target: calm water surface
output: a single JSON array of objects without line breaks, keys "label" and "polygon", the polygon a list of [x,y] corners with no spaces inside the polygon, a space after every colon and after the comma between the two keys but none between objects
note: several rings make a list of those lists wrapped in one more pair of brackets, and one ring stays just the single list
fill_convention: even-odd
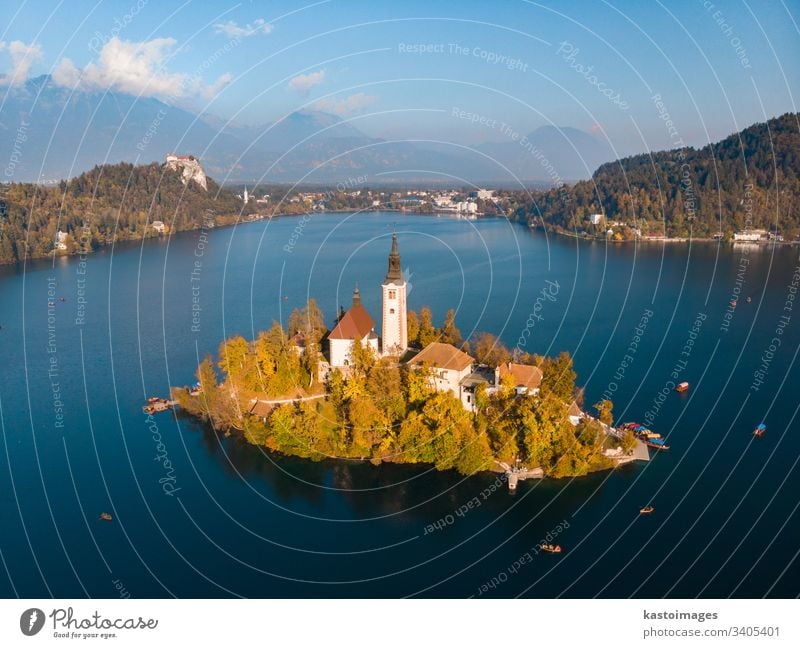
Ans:
[{"label": "calm water surface", "polygon": [[[316,215],[307,222],[289,218],[105,249],[81,264],[73,258],[0,269],[0,417],[3,441],[0,453],[0,596],[116,597],[115,580],[134,597],[458,596],[796,596],[800,592],[798,374],[800,313],[785,308],[797,262],[797,249],[735,249],[713,245],[613,246],[546,237],[500,220],[468,222],[435,216]],[[191,383],[197,361],[233,333],[252,337],[314,295],[331,323],[338,304],[348,305],[354,284],[376,321],[391,232],[396,222],[411,308],[430,305],[439,324],[449,306],[456,307],[460,331],[490,330],[537,353],[572,352],[588,404],[613,391],[617,420],[642,420],[648,415],[673,448],[649,463],[577,480],[526,482],[513,497],[490,474],[467,479],[421,467],[312,462],[268,454],[169,413],[158,415],[154,429],[140,410],[147,395],[166,395],[170,385]],[[560,525],[564,556],[526,556],[532,547]],[[693,386],[685,396],[668,391],[675,371]],[[728,327],[723,327],[740,271],[744,284]],[[749,432],[762,419],[770,428],[765,438],[755,440]],[[639,518],[637,509],[652,500],[656,514]],[[481,504],[458,516],[457,510],[476,497]],[[535,304],[546,285],[556,297]],[[113,524],[96,520],[102,510],[114,514]]]}]

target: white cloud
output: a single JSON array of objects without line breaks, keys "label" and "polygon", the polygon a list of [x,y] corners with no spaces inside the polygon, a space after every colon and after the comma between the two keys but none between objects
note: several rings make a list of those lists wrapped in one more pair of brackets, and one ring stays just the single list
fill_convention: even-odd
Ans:
[{"label": "white cloud", "polygon": [[208,98],[219,92],[232,79],[229,74],[222,75],[213,85],[207,86],[198,74],[168,73],[164,66],[174,54],[176,41],[171,38],[160,38],[142,42],[124,41],[115,36],[103,46],[98,61],[80,69],[68,58],[62,59],[53,71],[52,76],[55,83],[69,87],[78,87],[84,90],[114,90],[141,96],[154,96],[178,98],[198,94]]},{"label": "white cloud", "polygon": [[322,83],[325,77],[325,70],[323,69],[318,71],[307,74],[301,74],[291,79],[288,83],[288,88],[298,92],[303,95],[307,95],[312,88]]},{"label": "white cloud", "polygon": [[6,74],[0,75],[0,84],[13,85],[18,85],[24,83],[28,79],[31,66],[36,62],[42,59],[43,52],[40,45],[34,43],[26,44],[18,40],[7,43],[4,41],[0,41],[0,51],[7,50],[11,59],[12,65],[12,69]]},{"label": "white cloud", "polygon": [[235,21],[231,20],[225,23],[218,23],[214,25],[215,33],[219,34],[223,34],[231,38],[238,39],[251,36],[258,34],[268,34],[272,32],[273,26],[265,21],[263,18],[258,18],[251,24],[249,23],[242,26],[238,25]]},{"label": "white cloud", "polygon": [[376,101],[377,97],[361,93],[357,93],[341,99],[332,98],[322,99],[314,103],[312,108],[319,111],[326,112],[341,116],[358,112],[362,110]]},{"label": "white cloud", "polygon": [[230,73],[225,73],[218,78],[212,85],[204,85],[200,88],[198,88],[199,93],[205,98],[209,100],[213,98],[225,87],[230,83],[233,77]]}]

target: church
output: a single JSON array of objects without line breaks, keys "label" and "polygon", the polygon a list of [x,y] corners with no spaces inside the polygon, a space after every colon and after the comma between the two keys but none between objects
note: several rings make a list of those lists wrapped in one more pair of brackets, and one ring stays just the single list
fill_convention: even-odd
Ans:
[{"label": "church", "polygon": [[380,340],[374,329],[375,324],[368,312],[362,305],[358,288],[354,290],[352,305],[349,310],[340,317],[336,326],[329,335],[329,364],[331,368],[344,368],[349,366],[354,342],[357,338],[362,345],[371,347],[377,355],[401,357],[408,348],[407,327],[407,286],[402,271],[396,233],[393,233],[387,273],[382,284],[382,328]]}]

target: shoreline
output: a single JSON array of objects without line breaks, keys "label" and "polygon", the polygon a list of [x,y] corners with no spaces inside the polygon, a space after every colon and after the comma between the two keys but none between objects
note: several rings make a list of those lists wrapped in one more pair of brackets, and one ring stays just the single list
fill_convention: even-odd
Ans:
[{"label": "shoreline", "polygon": [[[412,211],[403,209],[367,207],[362,209],[347,209],[329,210],[307,213],[283,213],[216,224],[210,229],[220,229],[275,219],[307,217],[342,214],[356,214],[376,212],[398,213],[411,215],[444,217],[470,221],[494,219],[503,219],[510,223],[518,224],[532,231],[539,230],[566,238],[589,242],[602,242],[620,245],[634,243],[655,244],[724,243],[732,247],[737,245],[764,248],[771,246],[776,247],[789,247],[800,245],[800,241],[737,241],[726,238],[719,239],[714,237],[642,237],[633,239],[615,240],[606,237],[584,236],[554,228],[540,225],[532,226],[504,215],[492,214],[481,214],[474,218],[464,218],[457,212],[427,211]],[[207,228],[202,223],[194,227],[174,231],[166,235],[158,234],[139,237],[118,239],[104,243],[95,249],[85,252],[77,251],[70,253],[50,253],[39,256],[30,256],[14,261],[0,262],[0,268],[15,266],[23,266],[29,261],[41,261],[47,259],[70,258],[90,255],[97,251],[103,250],[119,244],[137,243],[142,245],[145,241],[168,239],[175,234],[200,231]],[[219,218],[230,219],[230,215]]]},{"label": "shoreline", "polygon": [[[169,239],[172,235],[198,231],[209,228],[202,224],[198,224],[197,226],[173,231],[165,235],[159,234],[149,235],[133,238],[123,238],[101,244],[97,248],[87,251],[78,251],[67,253],[52,251],[44,255],[34,256],[28,255],[24,258],[13,261],[4,262],[0,261],[0,268],[16,266],[23,266],[29,261],[55,260],[61,258],[69,259],[74,257],[89,256],[98,251],[106,249],[119,244],[136,243],[141,244],[149,240],[160,240]],[[224,222],[214,225],[213,229],[219,229],[282,218],[299,218],[330,214],[354,214],[376,212],[386,212],[426,216],[458,216],[458,213],[450,212],[412,211],[399,209],[370,207],[362,209],[336,210],[329,210],[307,213],[284,213],[248,219],[240,219],[235,222]],[[478,219],[460,219],[463,220],[476,220],[506,218],[503,216],[482,214]],[[231,216],[221,216],[227,220]]]},{"label": "shoreline", "polygon": [[[213,432],[220,441],[232,440],[248,448],[256,448],[263,452],[314,464],[350,464],[378,468],[383,465],[398,466],[416,466],[426,471],[459,473],[455,468],[439,469],[431,462],[400,461],[329,455],[316,458],[290,453],[248,441],[243,430],[233,428],[223,431],[216,428],[205,418],[190,412],[181,407],[178,416],[187,418]],[[584,475],[566,475],[559,477],[543,472],[541,476],[527,476],[517,477],[518,481],[525,481],[529,480],[540,481],[550,480],[555,482],[567,479],[571,480],[589,477],[603,472],[614,471],[635,463],[637,458],[631,455],[609,466],[591,468]],[[500,465],[495,457],[491,466],[462,477],[469,478],[481,475],[501,475],[507,484],[510,476],[518,473],[509,472]],[[536,467],[520,471],[531,473],[542,468]]]},{"label": "shoreline", "polygon": [[776,241],[770,240],[748,241],[737,241],[729,238],[703,237],[642,237],[630,239],[616,240],[607,237],[589,236],[584,236],[554,228],[537,225],[532,227],[528,225],[531,230],[542,230],[548,233],[568,238],[590,242],[602,242],[616,244],[644,243],[648,244],[665,243],[680,243],[684,244],[695,243],[718,243],[733,246],[737,245],[744,246],[764,247],[775,246],[775,247],[800,245],[800,240],[794,241]]}]

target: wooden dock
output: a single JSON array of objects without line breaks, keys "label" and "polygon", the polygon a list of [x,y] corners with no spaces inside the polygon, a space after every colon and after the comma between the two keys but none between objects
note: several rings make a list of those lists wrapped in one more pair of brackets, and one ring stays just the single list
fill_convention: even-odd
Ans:
[{"label": "wooden dock", "polygon": [[504,462],[495,461],[504,471],[506,475],[508,483],[509,491],[516,491],[519,481],[523,481],[527,479],[540,479],[544,477],[544,472],[541,467],[529,468],[523,467],[517,468],[513,468]]}]

